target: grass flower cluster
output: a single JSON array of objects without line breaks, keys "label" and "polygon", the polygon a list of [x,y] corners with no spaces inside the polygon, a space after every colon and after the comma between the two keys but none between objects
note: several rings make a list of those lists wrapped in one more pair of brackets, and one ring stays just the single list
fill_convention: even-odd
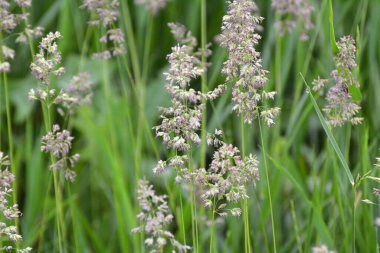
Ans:
[{"label": "grass flower cluster", "polygon": [[165,248],[169,245],[175,249],[175,252],[186,252],[192,248],[182,244],[177,241],[172,233],[166,230],[166,227],[172,223],[174,218],[170,211],[166,200],[167,196],[164,195],[160,196],[156,195],[152,185],[151,186],[147,180],[141,180],[138,182],[137,197],[141,212],[136,216],[140,222],[142,224],[131,231],[134,233],[145,233],[147,237],[143,243],[149,248],[151,253],[159,252],[163,252]]},{"label": "grass flower cluster", "polygon": [[93,26],[100,27],[102,31],[102,35],[99,41],[104,44],[107,49],[103,51],[92,54],[94,59],[98,59],[107,60],[114,56],[119,56],[125,54],[126,50],[124,44],[124,34],[120,28],[117,28],[117,24],[119,17],[119,0],[113,0],[111,1],[107,0],[84,0],[81,7],[85,9],[97,17],[88,23]]},{"label": "grass flower cluster", "polygon": [[280,35],[283,36],[288,33],[296,29],[297,25],[301,23],[302,27],[300,38],[302,40],[309,40],[308,32],[314,27],[312,20],[312,13],[315,9],[309,0],[272,0],[272,8],[278,13],[280,17],[278,21],[274,24]]},{"label": "grass flower cluster", "polygon": [[[360,112],[361,107],[354,101],[349,89],[350,87],[361,88],[353,73],[354,69],[357,67],[356,60],[356,48],[354,39],[350,36],[346,36],[341,38],[337,45],[339,52],[334,59],[336,67],[331,73],[331,75],[334,85],[328,89],[326,96],[326,106],[322,109],[326,113],[327,119],[329,124],[335,127],[343,126],[346,123],[350,123],[354,125],[362,124],[363,118],[356,115]],[[319,91],[325,87],[328,80],[319,78],[313,82],[313,91]]]},{"label": "grass flower cluster", "polygon": [[263,18],[258,16],[252,15],[257,8],[254,2],[246,0],[235,0],[229,4],[228,12],[223,18],[222,33],[219,38],[221,46],[228,49],[229,56],[223,67],[222,72],[227,78],[227,82],[233,82],[232,95],[232,100],[234,104],[233,110],[239,115],[243,116],[245,122],[251,125],[256,117],[261,117],[268,126],[272,126],[280,111],[279,107],[265,108],[262,104],[266,101],[274,99],[276,92],[265,92],[264,87],[268,80],[268,71],[262,68],[262,61],[260,53],[255,49],[261,37],[256,30]]},{"label": "grass flower cluster", "polygon": [[[19,209],[17,204],[13,204],[9,203],[9,197],[13,190],[13,184],[15,180],[15,176],[7,169],[10,164],[7,156],[2,152],[0,152],[0,210],[1,214],[0,225],[0,239],[2,243],[3,247],[0,247],[0,251],[11,252],[15,251],[19,253],[27,253],[32,251],[32,248],[28,247],[24,249],[20,249],[14,245],[22,240],[22,236],[19,234],[17,226],[11,225],[11,222],[17,219],[22,215]],[[13,243],[13,245],[8,243],[4,244],[7,240]]]},{"label": "grass flower cluster", "polygon": [[144,6],[151,14],[155,15],[159,14],[157,13],[166,6],[169,0],[135,0],[135,4]]}]

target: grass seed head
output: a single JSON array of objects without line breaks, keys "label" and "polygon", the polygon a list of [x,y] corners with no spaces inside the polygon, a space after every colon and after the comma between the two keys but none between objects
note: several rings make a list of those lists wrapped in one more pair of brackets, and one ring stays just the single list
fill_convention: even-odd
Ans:
[{"label": "grass seed head", "polygon": [[121,29],[117,27],[119,18],[119,10],[120,4],[118,0],[111,0],[113,1],[105,0],[84,0],[81,8],[85,9],[93,15],[97,17],[93,20],[89,21],[90,26],[91,25],[104,27],[106,31],[103,34],[99,40],[101,43],[105,44],[107,49],[93,54],[93,59],[100,60],[108,60],[114,57],[120,56],[126,54],[126,49],[124,43],[124,33]]},{"label": "grass seed head", "polygon": [[280,16],[280,20],[275,23],[275,28],[277,29],[281,36],[283,36],[287,33],[293,31],[296,27],[298,23],[302,23],[302,28],[300,38],[302,40],[308,40],[309,38],[308,33],[314,26],[311,20],[311,16],[314,9],[309,0],[272,0],[272,8],[278,12]]},{"label": "grass seed head", "polygon": [[356,48],[354,39],[350,36],[343,36],[337,44],[339,52],[334,59],[335,61],[336,69],[331,72],[331,74],[334,84],[327,92],[326,99],[327,104],[323,109],[327,116],[328,123],[334,127],[338,127],[342,126],[346,123],[350,123],[354,125],[361,124],[363,120],[363,118],[357,116],[361,109],[360,105],[353,101],[352,97],[349,91],[350,86],[360,87],[359,83],[352,72],[356,66]]},{"label": "grass seed head", "polygon": [[170,211],[166,200],[168,196],[164,195],[156,195],[152,185],[146,180],[138,180],[137,197],[138,203],[141,210],[137,217],[141,226],[132,229],[132,233],[143,233],[146,237],[144,244],[152,251],[149,252],[163,252],[170,242],[171,247],[179,252],[185,252],[191,249],[189,246],[183,245],[176,240],[174,235],[166,228],[171,224],[174,218]]},{"label": "grass seed head", "polygon": [[135,4],[138,5],[144,6],[146,10],[150,12],[152,15],[156,15],[160,12],[159,11],[165,8],[168,2],[168,0],[135,0]]},{"label": "grass seed head", "polygon": [[64,130],[60,131],[59,125],[53,125],[53,130],[42,137],[41,142],[41,151],[45,153],[49,153],[56,158],[54,163],[50,165],[50,170],[64,170],[64,174],[67,181],[74,182],[76,173],[72,170],[80,158],[79,154],[75,154],[70,157],[70,153],[72,145],[72,140],[75,138],[71,136],[70,131]]},{"label": "grass seed head", "polygon": [[227,82],[233,83],[232,94],[233,110],[239,115],[243,116],[244,122],[251,125],[256,117],[262,117],[269,127],[274,125],[274,120],[280,112],[280,108],[264,108],[263,105],[265,101],[274,99],[275,92],[266,93],[263,88],[268,81],[267,77],[269,72],[262,68],[262,61],[260,53],[255,49],[257,46],[261,37],[257,32],[257,28],[264,18],[253,14],[257,9],[256,4],[249,0],[235,0],[229,3],[227,15],[223,16],[222,32],[218,39],[220,45],[228,50],[229,57],[223,64],[222,72],[227,78]]},{"label": "grass seed head", "polygon": [[[0,241],[11,241],[12,243],[16,243],[22,240],[22,236],[18,232],[17,227],[11,225],[12,221],[18,219],[22,214],[19,210],[17,204],[10,204],[10,196],[13,191],[13,184],[15,180],[15,176],[9,171],[10,162],[7,155],[6,157],[3,152],[0,151],[0,217],[0,235]],[[6,247],[0,248],[0,250],[7,250],[12,252],[17,248],[13,246],[4,246]],[[22,252],[26,253],[31,251],[32,249],[28,247],[24,249],[20,249],[16,252]]]}]

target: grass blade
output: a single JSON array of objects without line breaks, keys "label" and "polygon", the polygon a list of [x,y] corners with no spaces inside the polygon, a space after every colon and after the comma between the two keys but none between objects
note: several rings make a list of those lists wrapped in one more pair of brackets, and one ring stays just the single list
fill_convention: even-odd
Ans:
[{"label": "grass blade", "polygon": [[307,91],[312,102],[315,110],[322,125],[324,130],[336,153],[344,169],[352,186],[354,186],[354,180],[352,174],[346,161],[330,129],[327,124],[326,120],[323,115],[314,97],[310,91],[310,88],[305,79],[303,75],[300,73],[305,85],[307,86]]},{"label": "grass blade", "polygon": [[332,0],[329,0],[329,15],[330,33],[330,38],[332,49],[332,50],[335,56],[339,51],[335,38],[335,34],[333,18],[333,13]]}]

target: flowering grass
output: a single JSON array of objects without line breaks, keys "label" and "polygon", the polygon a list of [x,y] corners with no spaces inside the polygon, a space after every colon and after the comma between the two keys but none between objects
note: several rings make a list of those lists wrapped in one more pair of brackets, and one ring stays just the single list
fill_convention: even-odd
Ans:
[{"label": "flowering grass", "polygon": [[298,1],[276,0],[193,0],[189,1],[173,0],[62,0],[56,1],[0,0],[0,244],[0,251],[19,252],[189,252],[379,252],[379,207],[380,107],[380,2],[368,0],[306,0]]}]

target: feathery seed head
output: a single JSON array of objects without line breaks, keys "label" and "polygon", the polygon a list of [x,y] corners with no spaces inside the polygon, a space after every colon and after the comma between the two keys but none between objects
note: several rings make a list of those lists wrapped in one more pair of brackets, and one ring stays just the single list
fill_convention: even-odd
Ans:
[{"label": "feathery seed head", "polygon": [[61,54],[58,49],[58,46],[56,42],[58,40],[63,36],[58,32],[52,33],[51,31],[47,36],[42,39],[39,46],[39,53],[35,55],[35,59],[30,66],[32,71],[33,76],[43,84],[49,87],[50,83],[50,75],[52,74],[56,76],[61,76],[64,72],[64,67],[58,67],[62,59]]},{"label": "feathery seed head", "polygon": [[[17,204],[10,204],[9,197],[13,191],[12,185],[15,180],[14,176],[8,169],[10,162],[7,155],[6,157],[3,152],[0,151],[0,217],[0,221],[0,241],[10,241],[16,243],[22,240],[22,236],[18,232],[16,227],[7,223],[12,223],[12,221],[19,218],[22,214],[19,210]],[[6,246],[7,250],[12,252],[17,248],[12,246]],[[17,252],[30,252],[31,248],[27,248],[18,250]],[[0,250],[3,249],[5,248],[0,248]]]},{"label": "feathery seed head", "polygon": [[335,58],[336,65],[338,69],[344,69],[351,70],[357,66],[356,61],[356,50],[355,41],[352,36],[345,36],[341,38],[337,44],[339,51],[336,57]]},{"label": "feathery seed head", "polygon": [[326,245],[322,244],[323,245],[316,246],[312,248],[312,253],[336,253],[336,251],[330,251]]},{"label": "feathery seed head", "polygon": [[376,168],[380,168],[380,157],[376,158],[376,160],[377,161],[375,165]]},{"label": "feathery seed head", "polygon": [[318,92],[323,90],[323,88],[327,85],[328,81],[327,79],[321,79],[318,75],[318,78],[314,80],[313,79],[312,85],[312,89],[314,92]]},{"label": "feathery seed head", "polygon": [[60,96],[61,101],[56,101],[56,104],[63,104],[63,107],[67,108],[72,115],[78,108],[84,105],[88,105],[92,103],[94,82],[91,80],[91,76],[87,72],[83,72],[78,75],[73,77],[70,82],[67,88],[62,91]]},{"label": "feathery seed head", "polygon": [[285,34],[294,30],[298,23],[302,23],[302,27],[300,39],[303,40],[308,40],[309,38],[307,32],[311,30],[314,26],[311,20],[311,15],[314,10],[314,8],[308,0],[272,0],[272,8],[277,11],[280,15],[281,20],[275,23],[275,27],[279,32],[281,36],[284,36]]},{"label": "feathery seed head", "polygon": [[228,50],[229,56],[223,67],[222,72],[226,76],[227,82],[231,82],[234,84],[232,91],[233,110],[243,117],[245,123],[252,124],[254,119],[261,116],[270,127],[274,124],[274,119],[280,112],[279,108],[266,109],[262,107],[264,102],[270,100],[274,100],[275,92],[270,92],[266,93],[263,89],[268,80],[268,71],[262,69],[262,62],[260,54],[255,48],[262,37],[256,33],[257,28],[263,19],[262,17],[253,15],[257,8],[255,3],[249,0],[235,0],[229,3],[227,15],[223,16],[222,33],[218,39],[221,46]]},{"label": "feathery seed head", "polygon": [[[169,148],[182,152],[186,152],[190,150],[191,146],[200,144],[201,140],[198,134],[201,126],[202,114],[204,107],[201,102],[204,95],[192,89],[188,89],[192,80],[202,75],[205,71],[205,66],[202,66],[199,54],[193,50],[197,40],[180,24],[170,24],[171,30],[182,30],[179,32],[172,32],[176,35],[179,45],[172,48],[172,53],[167,56],[170,66],[168,72],[165,73],[167,82],[166,89],[172,98],[172,106],[168,108],[160,108],[161,116],[162,120],[161,125],[154,127],[157,137],[162,137],[164,144]],[[209,97],[213,97],[222,92],[219,90],[213,93],[208,93]],[[195,42],[185,45],[189,41]]]},{"label": "feathery seed head", "polygon": [[69,155],[72,145],[72,140],[75,138],[71,136],[70,132],[66,130],[60,131],[59,125],[53,125],[53,130],[42,137],[41,142],[41,151],[45,153],[49,153],[55,157],[56,161],[50,165],[50,169],[53,170],[63,169],[66,180],[73,182],[76,175],[74,171],[72,170],[80,158],[79,154],[75,154],[72,156]]},{"label": "feathery seed head", "polygon": [[0,73],[6,73],[10,72],[10,66],[9,62],[5,62],[7,61],[3,62],[0,62]]},{"label": "feathery seed head", "polygon": [[354,39],[350,36],[343,36],[337,44],[339,52],[334,59],[335,61],[336,69],[330,73],[335,84],[327,91],[326,100],[327,104],[323,109],[327,116],[328,123],[334,127],[341,126],[348,122],[354,125],[361,124],[363,120],[363,118],[357,116],[361,109],[360,105],[354,102],[349,91],[350,86],[360,87],[359,83],[353,74],[353,70],[356,66],[356,48]]},{"label": "feathery seed head", "polygon": [[102,26],[106,28],[106,32],[101,37],[99,41],[102,43],[107,44],[107,49],[93,54],[93,59],[102,60],[108,60],[113,57],[124,55],[126,51],[124,44],[124,34],[120,28],[116,28],[119,17],[119,6],[120,4],[118,0],[84,0],[81,7],[87,10],[91,13],[97,16],[97,19],[89,21],[90,25],[98,26]]},{"label": "feathery seed head", "polygon": [[23,8],[27,8],[31,7],[32,3],[32,0],[15,0],[15,2],[19,7]]},{"label": "feathery seed head", "polygon": [[152,15],[157,15],[160,10],[165,8],[168,2],[168,0],[135,0],[135,4],[144,6],[147,11],[151,12]]},{"label": "feathery seed head", "polygon": [[137,198],[141,211],[137,216],[140,226],[132,229],[132,233],[144,233],[146,237],[144,244],[153,252],[162,252],[168,245],[169,242],[172,248],[180,252],[186,252],[192,248],[190,247],[179,243],[171,232],[167,231],[167,226],[171,224],[174,218],[170,211],[166,200],[168,196],[164,195],[156,195],[152,185],[146,180],[138,180]]},{"label": "feathery seed head", "polygon": [[14,14],[9,10],[10,6],[9,1],[4,0],[0,0],[0,21],[1,19],[0,26],[0,33],[4,32],[8,33],[14,30],[17,26],[17,25],[26,17],[19,14]]},{"label": "feathery seed head", "polygon": [[22,32],[17,35],[16,42],[18,43],[27,44],[28,42],[28,38],[32,39],[36,39],[41,37],[43,36],[44,28],[39,26],[33,28],[28,24]]},{"label": "feathery seed head", "polygon": [[[12,33],[19,24],[25,21],[25,24],[28,18],[29,14],[27,13],[15,14],[10,11],[10,1],[0,0],[0,33]],[[0,60],[0,73],[6,73],[10,72],[10,64],[7,60],[13,59],[15,56],[15,52],[11,49],[3,45],[0,49],[0,55],[2,54],[4,58],[2,62]],[[31,3],[31,0],[15,0],[16,5],[22,8],[30,7]],[[16,42],[19,42],[19,38],[26,32],[29,26],[27,25],[22,32],[17,32],[17,36]]]},{"label": "feathery seed head", "polygon": [[380,190],[376,188],[373,188],[373,194],[380,199]]},{"label": "feathery seed head", "polygon": [[[246,187],[246,184],[253,182],[254,185],[259,179],[259,172],[258,170],[259,162],[252,154],[242,160],[239,149],[229,144],[223,143],[214,153],[212,161],[208,170],[204,169],[200,169],[196,174],[196,180],[202,187],[204,191],[201,197],[204,206],[208,208],[212,206],[213,199],[222,200],[228,203],[236,203],[243,199],[248,198]],[[234,208],[229,211],[234,216],[239,216],[241,212],[239,208]],[[217,213],[227,214],[228,213],[222,212],[228,204],[223,204],[217,208]]]},{"label": "feathery seed head", "polygon": [[183,45],[187,45],[191,48],[195,48],[197,45],[197,39],[192,35],[191,31],[187,31],[186,27],[182,24],[178,23],[168,23],[168,25],[173,36],[178,43]]},{"label": "feathery seed head", "polygon": [[70,136],[70,132],[66,130],[60,131],[60,127],[57,125],[53,125],[53,131],[42,137],[41,144],[42,142],[41,151],[46,153],[50,153],[57,158],[61,158],[62,157],[67,156],[71,148],[71,143],[74,138]]}]

